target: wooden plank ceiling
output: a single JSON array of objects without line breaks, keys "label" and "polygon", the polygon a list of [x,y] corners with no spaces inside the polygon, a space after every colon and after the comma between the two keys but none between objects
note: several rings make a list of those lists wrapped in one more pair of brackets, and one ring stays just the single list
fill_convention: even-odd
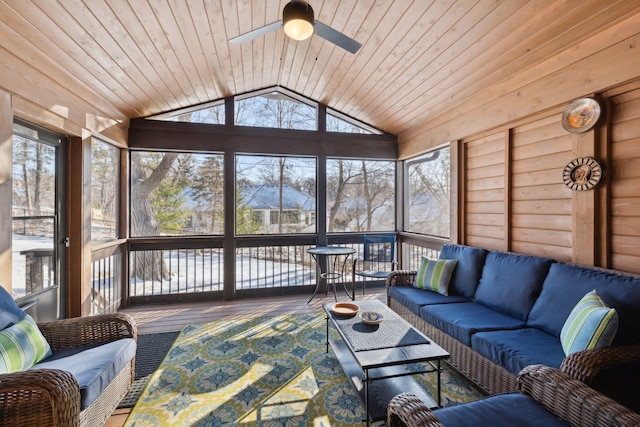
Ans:
[{"label": "wooden plank ceiling", "polygon": [[[296,42],[287,39],[281,29],[240,46],[228,44],[228,39],[280,19],[285,0],[0,0],[0,54],[11,63],[26,62],[64,87],[79,93],[107,116],[142,117],[276,85],[284,87],[388,132],[399,135],[415,125],[432,119],[484,91],[491,94],[491,87],[503,87],[514,74],[537,78],[526,71],[629,16],[638,6],[636,1],[592,0],[575,1],[557,0],[397,0],[310,0],[318,20],[363,43],[355,56],[314,35],[308,41]],[[38,74],[23,77],[37,84]]]}]

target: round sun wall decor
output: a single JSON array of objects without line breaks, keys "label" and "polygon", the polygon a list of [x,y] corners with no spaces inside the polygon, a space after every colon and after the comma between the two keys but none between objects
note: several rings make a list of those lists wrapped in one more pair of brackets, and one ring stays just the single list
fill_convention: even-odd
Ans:
[{"label": "round sun wall decor", "polygon": [[563,181],[566,186],[572,190],[581,191],[593,189],[601,180],[603,173],[601,166],[595,159],[588,157],[581,158],[577,158],[568,163],[563,170]]}]

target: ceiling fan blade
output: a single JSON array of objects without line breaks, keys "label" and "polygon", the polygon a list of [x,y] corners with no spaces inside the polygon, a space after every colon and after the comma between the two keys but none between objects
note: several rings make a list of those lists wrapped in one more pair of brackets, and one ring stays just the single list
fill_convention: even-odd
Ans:
[{"label": "ceiling fan blade", "polygon": [[316,19],[315,26],[317,35],[331,42],[353,54],[357,52],[362,45],[359,42],[330,27],[317,20]]},{"label": "ceiling fan blade", "polygon": [[282,25],[282,21],[280,20],[267,25],[253,30],[230,39],[229,42],[233,44],[241,44],[257,38],[279,29]]}]

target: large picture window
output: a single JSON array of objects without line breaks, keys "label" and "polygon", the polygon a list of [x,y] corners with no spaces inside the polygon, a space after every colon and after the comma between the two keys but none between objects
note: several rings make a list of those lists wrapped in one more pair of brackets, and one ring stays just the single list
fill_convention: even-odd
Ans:
[{"label": "large picture window", "polygon": [[445,147],[405,162],[407,182],[406,186],[407,192],[405,206],[406,217],[405,221],[407,231],[434,236],[446,238],[450,237],[450,156],[449,147]]},{"label": "large picture window", "polygon": [[223,191],[224,187],[223,156],[218,154],[177,153],[173,152],[150,152],[136,151],[131,153],[131,235],[135,237],[183,235],[224,234],[224,206]]},{"label": "large picture window", "polygon": [[336,232],[391,231],[395,230],[395,162],[389,161],[375,161],[336,159],[327,159],[327,232]]},{"label": "large picture window", "polygon": [[92,241],[104,241],[117,239],[119,201],[119,184],[120,154],[119,149],[94,137],[91,143],[91,234]]},{"label": "large picture window", "polygon": [[236,156],[236,235],[261,234],[316,233],[315,213],[316,209],[316,158],[240,155]]}]

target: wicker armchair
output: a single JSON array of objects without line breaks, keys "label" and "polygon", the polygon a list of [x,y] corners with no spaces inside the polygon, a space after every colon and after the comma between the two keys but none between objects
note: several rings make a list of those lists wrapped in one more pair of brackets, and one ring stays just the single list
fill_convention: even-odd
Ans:
[{"label": "wicker armchair", "polygon": [[[640,425],[640,415],[605,396],[583,383],[556,369],[540,365],[532,365],[523,369],[518,376],[518,391],[530,397],[541,404],[546,410],[574,427],[611,427],[615,426],[628,427]],[[437,418],[437,411],[433,412],[426,407],[419,399],[409,393],[403,393],[394,397],[389,404],[387,423],[389,427],[445,427]],[[495,420],[500,420],[500,414],[495,414]]]},{"label": "wicker armchair", "polygon": [[[135,357],[114,379],[90,406],[80,412],[80,391],[78,382],[69,372],[55,369],[36,369],[8,374],[0,374],[0,425],[5,426],[63,427],[86,426],[102,426],[131,387],[134,377]],[[132,338],[137,341],[137,328],[132,318],[124,313],[117,313],[90,317],[67,319],[37,324],[54,352],[61,349],[104,343],[123,338]]]}]

